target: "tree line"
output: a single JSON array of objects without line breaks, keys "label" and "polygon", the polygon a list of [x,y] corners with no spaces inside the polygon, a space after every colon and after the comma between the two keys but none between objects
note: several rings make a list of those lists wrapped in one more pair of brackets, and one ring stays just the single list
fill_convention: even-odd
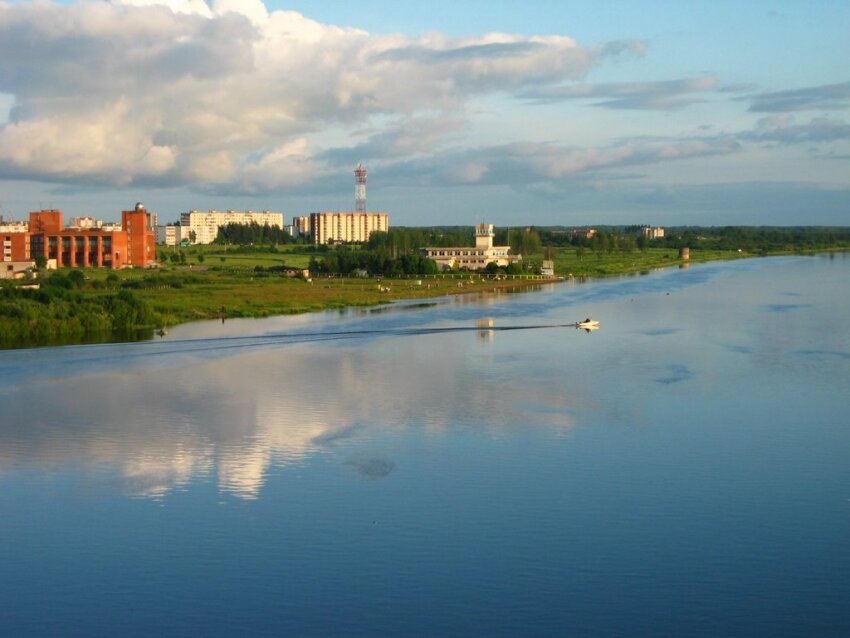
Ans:
[{"label": "tree line", "polygon": [[230,223],[220,226],[214,243],[223,244],[243,245],[264,244],[272,245],[294,243],[293,238],[282,228],[275,225],[265,224],[261,225],[256,222],[251,222],[246,224]]},{"label": "tree line", "polygon": [[311,257],[309,268],[311,273],[320,274],[339,274],[348,276],[364,274],[372,275],[395,276],[410,274],[435,274],[439,271],[436,263],[417,252],[411,252],[394,258],[387,249],[382,248],[375,250],[353,250],[345,246],[341,246],[336,250],[324,254],[321,258]]},{"label": "tree line", "polygon": [[[140,329],[156,327],[158,317],[149,304],[137,297],[131,290],[123,289],[103,294],[83,294],[82,289],[90,286],[81,270],[72,270],[67,273],[55,272],[44,279],[39,289],[28,289],[9,284],[0,285],[0,345],[7,347],[18,347],[134,338]],[[92,282],[91,287],[109,290],[119,287],[118,276],[111,272],[106,282]]]},{"label": "tree line", "polygon": [[595,228],[595,233],[588,237],[589,228],[566,229],[558,227],[538,228],[543,246],[573,247],[604,251],[645,249],[650,247],[673,248],[689,247],[693,249],[742,250],[749,252],[767,252],[809,250],[850,247],[850,227],[771,227],[733,226],[711,227],[667,227],[664,238],[650,239],[643,234],[643,226],[632,225],[628,226],[603,226]]},{"label": "tree line", "polygon": [[780,252],[803,251],[850,247],[850,228],[842,227],[770,227],[726,226],[724,227],[682,227],[669,229],[664,238],[654,241],[653,245],[676,248],[687,246],[693,249],[742,250],[748,252]]}]

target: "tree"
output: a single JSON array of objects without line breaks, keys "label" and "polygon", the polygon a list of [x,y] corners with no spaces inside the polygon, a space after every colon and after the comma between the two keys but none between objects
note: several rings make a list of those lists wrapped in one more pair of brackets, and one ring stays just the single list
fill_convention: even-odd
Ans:
[{"label": "tree", "polygon": [[47,264],[47,259],[43,254],[39,254],[34,257],[35,264],[38,269],[44,269]]},{"label": "tree", "polygon": [[542,245],[540,237],[538,233],[535,229],[531,228],[522,233],[520,249],[521,247],[521,254],[526,255],[530,255],[539,253]]},{"label": "tree", "polygon": [[82,270],[75,269],[68,273],[67,277],[70,283],[72,288],[79,289],[83,288],[85,284],[86,277]]}]

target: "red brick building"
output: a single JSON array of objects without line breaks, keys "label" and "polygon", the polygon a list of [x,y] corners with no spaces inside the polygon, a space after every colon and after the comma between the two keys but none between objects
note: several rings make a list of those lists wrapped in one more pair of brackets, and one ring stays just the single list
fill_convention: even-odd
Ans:
[{"label": "red brick building", "polygon": [[9,262],[27,261],[31,259],[30,257],[29,236],[27,232],[22,232],[15,230],[10,230],[0,229],[0,239],[2,239],[2,257],[0,257],[0,261]]},{"label": "red brick building", "polygon": [[142,204],[137,204],[133,210],[122,212],[122,222],[120,231],[113,228],[64,228],[62,222],[63,213],[58,209],[30,212],[27,232],[2,233],[4,251],[3,261],[16,261],[33,260],[40,255],[49,260],[55,260],[57,267],[98,267],[121,268],[129,266],[144,267],[155,260],[155,231],[151,216]]}]

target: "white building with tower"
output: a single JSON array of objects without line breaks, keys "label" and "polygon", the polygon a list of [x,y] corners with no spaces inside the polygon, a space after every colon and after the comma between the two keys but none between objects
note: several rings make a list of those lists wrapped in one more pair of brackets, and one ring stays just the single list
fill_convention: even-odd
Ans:
[{"label": "white building with tower", "polygon": [[510,255],[510,246],[494,246],[494,228],[492,224],[476,224],[475,229],[475,247],[426,247],[421,249],[422,255],[436,262],[438,267],[442,270],[456,268],[475,270],[485,269],[489,263],[495,263],[500,267],[505,267],[522,259],[522,255]]}]

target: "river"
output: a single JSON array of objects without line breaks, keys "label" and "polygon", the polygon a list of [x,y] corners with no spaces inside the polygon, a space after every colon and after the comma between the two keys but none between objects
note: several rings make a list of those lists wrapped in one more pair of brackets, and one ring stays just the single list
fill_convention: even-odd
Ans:
[{"label": "river", "polygon": [[[850,255],[738,260],[604,280],[555,284],[522,293],[487,294],[335,313],[183,325],[153,342],[0,351],[0,634],[11,636],[329,636],[612,636],[616,635],[847,636],[850,629]],[[588,315],[602,322],[591,334],[568,325]]]}]

